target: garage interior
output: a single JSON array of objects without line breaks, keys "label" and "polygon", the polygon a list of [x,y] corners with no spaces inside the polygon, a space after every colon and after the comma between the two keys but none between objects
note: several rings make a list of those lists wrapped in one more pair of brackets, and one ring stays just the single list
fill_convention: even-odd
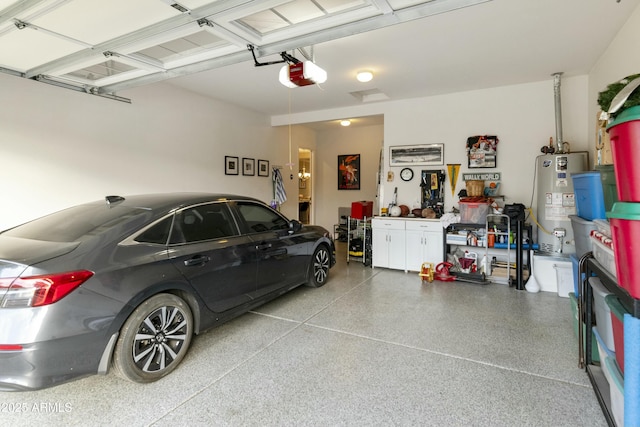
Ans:
[{"label": "garage interior", "polygon": [[[387,163],[390,146],[444,143],[444,164],[462,164],[462,172],[469,172],[464,145],[469,135],[498,134],[501,142],[497,168],[505,201],[534,208],[535,159],[555,131],[553,74],[562,73],[563,132],[573,151],[589,152],[590,167],[596,163],[597,94],[609,84],[640,70],[636,46],[640,36],[640,0],[539,1],[473,0],[314,1],[164,0],[85,2],[77,0],[0,0],[0,85],[5,101],[0,117],[3,163],[0,178],[5,184],[0,230],[51,212],[108,195],[180,191],[240,193],[269,202],[274,198],[271,168],[281,169],[288,198],[279,208],[286,216],[331,229],[340,221],[339,208],[361,200],[375,201],[377,213],[397,194],[398,204],[415,205],[420,196],[418,180],[401,181],[400,168]],[[196,339],[182,367],[160,382],[147,385],[129,384],[112,375],[91,377],[42,391],[9,395],[28,405],[28,413],[6,414],[10,424],[94,425],[128,423],[136,425],[194,424],[232,425],[606,425],[609,421],[579,360],[569,300],[552,292],[526,293],[507,286],[435,282],[426,286],[415,273],[345,262],[347,246],[339,243],[338,263],[327,285],[319,289],[301,288]],[[285,51],[302,61],[311,60],[328,72],[326,83],[290,89],[278,82]],[[336,184],[336,156],[360,154],[360,189],[341,191]],[[269,175],[226,174],[225,157],[268,162]],[[458,206],[457,187],[445,180],[445,211]],[[373,71],[373,81],[360,83],[354,77],[359,70]]]}]

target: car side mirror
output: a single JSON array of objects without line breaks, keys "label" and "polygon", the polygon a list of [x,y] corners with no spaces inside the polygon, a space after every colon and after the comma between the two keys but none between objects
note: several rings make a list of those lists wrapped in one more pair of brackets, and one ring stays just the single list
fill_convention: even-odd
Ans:
[{"label": "car side mirror", "polygon": [[302,227],[303,226],[302,223],[297,220],[291,220],[289,223],[289,231],[288,229],[289,234],[292,234],[299,231]]}]

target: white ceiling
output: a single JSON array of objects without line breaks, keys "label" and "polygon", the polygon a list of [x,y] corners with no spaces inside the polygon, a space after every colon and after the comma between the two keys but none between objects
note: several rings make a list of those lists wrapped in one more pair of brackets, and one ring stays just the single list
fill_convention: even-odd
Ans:
[{"label": "white ceiling", "polygon": [[[271,116],[352,106],[383,99],[396,100],[551,79],[551,73],[562,72],[567,76],[587,74],[637,6],[640,0],[403,0],[181,0],[177,3],[171,0],[0,0],[0,71],[59,84],[91,93],[126,97],[131,88],[163,81]],[[257,67],[246,44],[254,45],[259,63],[281,60],[279,52],[286,51],[304,60],[297,47],[304,48],[329,75],[326,84],[287,89],[277,81],[282,63]],[[376,77],[369,83],[356,82],[355,73],[362,69],[372,70]],[[467,2],[478,3],[464,7]]]}]

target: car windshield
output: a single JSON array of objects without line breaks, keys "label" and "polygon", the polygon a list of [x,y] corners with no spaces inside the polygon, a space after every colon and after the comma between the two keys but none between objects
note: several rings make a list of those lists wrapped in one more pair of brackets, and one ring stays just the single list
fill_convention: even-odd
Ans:
[{"label": "car windshield", "polygon": [[1,235],[36,240],[58,242],[74,242],[89,236],[100,234],[113,227],[126,221],[132,217],[140,214],[140,210],[128,207],[118,206],[108,207],[103,204],[87,204],[74,207],[45,216],[3,232]]}]

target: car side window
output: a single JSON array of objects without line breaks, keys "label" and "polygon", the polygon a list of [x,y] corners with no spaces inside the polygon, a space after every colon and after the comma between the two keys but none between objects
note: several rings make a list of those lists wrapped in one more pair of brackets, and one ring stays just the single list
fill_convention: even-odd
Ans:
[{"label": "car side window", "polygon": [[170,244],[188,243],[216,239],[239,235],[236,225],[226,204],[222,203],[211,203],[184,209],[176,214],[176,218],[171,235]]},{"label": "car side window", "polygon": [[260,232],[278,230],[285,230],[289,228],[289,224],[287,220],[269,208],[258,204],[250,203],[238,203],[237,208],[242,218],[251,232]]},{"label": "car side window", "polygon": [[149,243],[166,245],[168,240],[172,222],[174,216],[170,216],[156,224],[151,227],[139,235],[133,240],[143,243]]}]

